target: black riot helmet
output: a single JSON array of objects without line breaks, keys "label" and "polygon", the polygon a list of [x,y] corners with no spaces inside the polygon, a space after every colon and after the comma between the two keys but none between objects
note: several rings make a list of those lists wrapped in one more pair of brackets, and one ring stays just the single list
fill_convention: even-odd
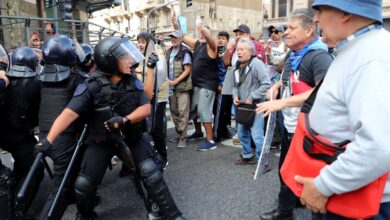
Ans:
[{"label": "black riot helmet", "polygon": [[94,66],[94,50],[91,45],[87,44],[80,44],[81,49],[83,50],[84,56],[84,60],[78,64],[81,69],[85,72],[88,73]]},{"label": "black riot helmet", "polygon": [[10,62],[9,56],[7,52],[4,47],[0,44],[0,70],[3,70],[7,72],[9,70]]},{"label": "black riot helmet", "polygon": [[74,41],[70,38],[64,35],[55,35],[47,40],[44,45],[42,50],[43,52],[43,59],[46,65],[47,64],[55,64],[63,66],[72,66],[76,64],[77,62],[77,55],[75,46]]},{"label": "black riot helmet", "polygon": [[94,54],[94,50],[92,46],[88,44],[83,43],[83,44],[80,45],[82,49],[83,50],[86,57],[86,59],[93,59]]},{"label": "black riot helmet", "polygon": [[104,72],[106,76],[107,75],[119,74],[119,62],[123,59],[127,61],[126,65],[128,65],[130,70],[131,66],[140,62],[145,59],[144,57],[133,43],[127,38],[111,37],[107,37],[98,43],[95,48],[94,58],[97,68]]},{"label": "black riot helmet", "polygon": [[31,48],[24,46],[15,49],[12,54],[11,61],[12,65],[9,72],[7,72],[8,77],[9,76],[20,77],[27,77],[34,76],[36,72],[36,69],[38,64],[39,58],[36,52]]}]

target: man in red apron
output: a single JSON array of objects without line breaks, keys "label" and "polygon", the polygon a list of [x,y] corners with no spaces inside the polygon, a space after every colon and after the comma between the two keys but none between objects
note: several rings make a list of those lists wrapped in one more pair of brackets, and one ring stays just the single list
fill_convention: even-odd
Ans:
[{"label": "man in red apron", "polygon": [[[293,12],[288,23],[286,32],[284,33],[286,41],[285,43],[292,51],[287,54],[281,80],[272,87],[274,97],[276,97],[280,89],[282,92],[281,99],[266,102],[258,104],[258,112],[266,113],[282,110],[284,121],[281,150],[279,164],[281,168],[290,145],[290,143],[296,129],[298,114],[303,103],[316,85],[322,80],[332,61],[332,57],[328,52],[328,48],[319,38],[313,19],[315,13],[314,10],[300,9]],[[274,209],[267,212],[263,212],[260,216],[260,220],[288,220],[293,219],[293,210],[296,206],[299,200],[280,178],[281,187],[278,196],[278,206]]]},{"label": "man in red apron", "polygon": [[[390,148],[387,129],[390,122],[390,102],[389,76],[390,62],[390,34],[382,28],[382,1],[374,0],[315,0],[312,7],[318,11],[314,19],[322,31],[322,39],[329,47],[334,48],[335,59],[329,68],[321,87],[318,91],[315,101],[307,118],[303,120],[306,124],[299,129],[299,123],[296,133],[308,130],[312,136],[305,134],[305,141],[312,142],[314,147],[319,145],[318,139],[333,144],[350,141],[335,160],[322,167],[316,175],[300,175],[296,171],[295,184],[290,181],[295,177],[283,171],[292,171],[303,164],[292,157],[303,147],[298,145],[299,138],[294,137],[284,164],[281,170],[283,178],[296,194],[300,195],[301,203],[314,212],[325,213],[323,219],[369,218],[373,217],[375,220],[390,219],[390,185],[386,183],[388,173],[390,169]],[[301,172],[309,171],[319,160],[310,159],[304,164],[306,171],[302,168]],[[372,205],[377,205],[377,207],[367,209]],[[360,205],[368,201],[367,205]],[[294,169],[291,164],[297,165]],[[339,206],[345,206],[342,210]]]}]

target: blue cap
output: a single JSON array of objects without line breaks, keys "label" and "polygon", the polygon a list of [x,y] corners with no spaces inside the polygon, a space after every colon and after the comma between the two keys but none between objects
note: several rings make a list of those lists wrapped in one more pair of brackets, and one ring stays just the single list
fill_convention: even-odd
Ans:
[{"label": "blue cap", "polygon": [[382,24],[383,23],[382,10],[382,0],[314,0],[312,6],[315,10],[316,9],[320,6],[329,6],[340,10],[349,13],[368,18],[376,21]]}]

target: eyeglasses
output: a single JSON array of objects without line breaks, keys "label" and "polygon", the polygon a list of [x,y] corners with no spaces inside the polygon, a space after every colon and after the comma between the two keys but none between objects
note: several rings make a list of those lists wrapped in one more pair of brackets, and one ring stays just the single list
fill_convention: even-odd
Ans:
[{"label": "eyeglasses", "polygon": [[279,33],[279,30],[274,30],[269,33],[272,34],[274,33],[277,34]]}]

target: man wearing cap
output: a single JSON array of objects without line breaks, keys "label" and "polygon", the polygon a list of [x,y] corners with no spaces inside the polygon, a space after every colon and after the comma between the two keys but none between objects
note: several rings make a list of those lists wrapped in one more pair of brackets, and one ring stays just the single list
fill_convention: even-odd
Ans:
[{"label": "man wearing cap", "polygon": [[282,26],[272,26],[268,27],[271,39],[268,40],[265,48],[265,52],[267,59],[268,63],[267,68],[269,76],[270,76],[271,82],[277,82],[279,79],[280,75],[278,71],[278,67],[284,60],[285,55],[287,54],[288,48],[287,48],[282,40],[282,38],[284,30]]},{"label": "man wearing cap", "polygon": [[170,110],[173,122],[175,126],[176,132],[176,136],[169,141],[173,143],[178,143],[177,147],[181,148],[186,147],[186,138],[188,122],[189,118],[190,100],[190,93],[192,88],[191,71],[191,53],[188,48],[181,43],[182,34],[178,31],[174,31],[170,34],[172,47],[167,51],[168,70],[168,74],[170,89]]},{"label": "man wearing cap", "polygon": [[235,43],[230,43],[227,46],[227,50],[224,56],[224,62],[226,66],[235,65],[235,62],[236,64],[238,58],[234,54],[236,50],[236,48],[235,44],[236,43],[242,38],[247,38],[251,40],[255,45],[255,55],[257,55],[265,64],[266,62],[266,58],[264,48],[260,43],[250,36],[250,28],[246,25],[242,24],[232,31],[235,33],[236,38]]},{"label": "man wearing cap", "polygon": [[[386,100],[390,100],[390,79],[389,75],[390,63],[390,34],[382,28],[382,1],[374,0],[314,0],[312,7],[318,11],[314,19],[322,31],[322,40],[334,49],[335,59],[329,69],[319,91],[309,116],[310,127],[317,133],[335,144],[345,140],[350,141],[345,150],[333,163],[323,168],[318,176],[314,178],[296,176],[294,180],[303,185],[301,202],[314,212],[326,213],[328,198],[333,195],[338,195],[354,191],[368,184],[390,171],[390,149],[387,129],[390,122],[390,103]],[[372,219],[390,219],[390,186],[388,180],[381,201],[379,214]],[[324,215],[324,219],[346,219],[337,215],[328,212]]]},{"label": "man wearing cap", "polygon": [[[213,130],[212,126],[213,118],[212,113],[215,96],[215,92],[218,87],[218,69],[217,62],[218,56],[216,39],[211,36],[211,29],[208,27],[201,24],[196,26],[199,34],[199,39],[197,40],[187,35],[183,37],[183,42],[190,47],[194,49],[193,56],[192,75],[191,75],[193,86],[190,113],[190,118],[194,120],[195,132],[186,138],[189,140],[203,139],[200,121],[203,124],[206,132],[206,139],[203,143],[199,144],[197,150],[200,151],[206,151],[217,148],[217,146],[213,139]],[[172,23],[176,31],[179,27],[175,13],[172,17]],[[198,117],[200,122],[198,122]]]}]

